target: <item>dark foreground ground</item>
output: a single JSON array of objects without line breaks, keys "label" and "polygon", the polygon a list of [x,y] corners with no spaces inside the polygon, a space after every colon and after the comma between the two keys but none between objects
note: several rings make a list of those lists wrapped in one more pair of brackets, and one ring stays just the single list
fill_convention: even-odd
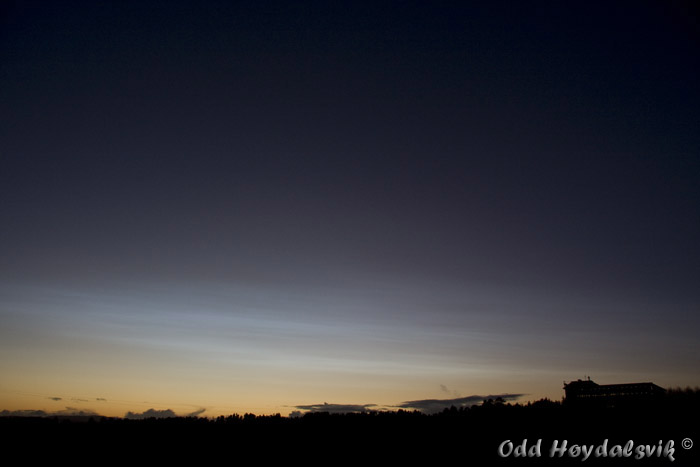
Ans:
[{"label": "dark foreground ground", "polygon": [[[525,405],[492,402],[466,409],[453,409],[434,415],[400,411],[342,415],[318,413],[296,418],[274,416],[234,415],[215,419],[187,418],[132,420],[101,418],[0,418],[5,457],[17,451],[22,460],[38,463],[66,461],[73,465],[119,462],[135,465],[180,463],[227,465],[259,463],[264,465],[298,463],[317,465],[385,463],[392,465],[417,462],[429,465],[448,462],[452,465],[559,465],[700,466],[700,441],[698,392],[694,391],[683,398],[627,407],[569,407],[557,402],[543,401]],[[565,441],[567,450],[560,456],[550,450],[555,443],[559,449]],[[584,460],[585,452],[575,446],[593,446],[589,457]],[[516,456],[525,441],[527,457]]]}]

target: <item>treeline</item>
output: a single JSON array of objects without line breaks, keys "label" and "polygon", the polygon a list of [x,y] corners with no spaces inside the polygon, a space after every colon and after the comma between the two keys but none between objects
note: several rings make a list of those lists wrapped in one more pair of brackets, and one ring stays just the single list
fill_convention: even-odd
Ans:
[{"label": "treeline", "polygon": [[[65,425],[76,423],[134,426],[143,425],[185,425],[208,426],[240,425],[244,426],[267,425],[301,425],[307,422],[321,422],[335,420],[364,420],[368,422],[376,421],[395,420],[407,421],[413,419],[441,419],[455,417],[479,417],[483,415],[490,417],[505,417],[523,414],[542,417],[544,413],[557,413],[567,416],[577,416],[581,408],[568,406],[562,402],[545,398],[527,403],[507,402],[503,398],[486,399],[480,404],[460,407],[452,406],[435,413],[427,413],[417,410],[367,410],[359,412],[340,413],[317,411],[286,417],[278,413],[271,415],[258,415],[251,413],[223,415],[215,417],[183,416],[132,419],[97,416],[62,416],[28,417],[8,416],[0,417],[0,424],[9,425],[13,424],[42,425]],[[583,408],[586,412],[595,411],[596,415],[606,414],[613,415],[621,413],[640,411],[647,413],[658,411],[679,411],[693,413],[700,410],[700,388],[677,388],[668,388],[664,397],[648,402],[638,403],[630,407]]]},{"label": "treeline", "polygon": [[[501,458],[497,456],[498,446],[507,439],[519,443],[526,439],[530,442],[542,439],[543,443],[565,439],[572,443],[628,442],[656,444],[660,441],[675,440],[680,460],[698,460],[694,450],[682,451],[679,443],[686,438],[700,440],[697,422],[700,416],[700,389],[675,389],[669,390],[658,404],[619,408],[595,408],[568,407],[560,401],[546,399],[525,403],[510,403],[496,398],[468,407],[451,407],[435,414],[406,410],[347,413],[310,412],[298,417],[276,415],[234,414],[212,418],[197,417],[150,418],[138,420],[99,417],[69,418],[54,417],[42,418],[0,417],[0,430],[4,435],[4,445],[8,450],[29,440],[42,448],[38,454],[66,452],[67,447],[100,456],[106,453],[115,453],[127,462],[136,455],[159,465],[194,456],[199,466],[204,460],[233,460],[247,454],[271,461],[286,462],[288,456],[304,458],[305,463],[334,463],[340,459],[366,462],[365,456],[392,464],[418,460],[432,463],[449,460],[456,452],[465,463],[477,461],[490,465],[530,465],[539,461],[545,465],[557,465],[568,460]],[[595,465],[619,465],[622,459],[595,459]],[[646,460],[628,465],[652,465],[652,461]],[[693,465],[683,461],[673,465]]]}]

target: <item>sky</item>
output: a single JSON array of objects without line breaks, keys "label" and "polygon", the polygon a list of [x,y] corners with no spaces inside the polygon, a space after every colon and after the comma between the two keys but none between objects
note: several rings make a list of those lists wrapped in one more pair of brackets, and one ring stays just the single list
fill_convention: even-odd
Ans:
[{"label": "sky", "polygon": [[689,2],[356,2],[171,1],[7,1],[0,5],[0,410],[135,416],[153,414],[297,413],[312,410],[427,408],[444,401],[461,405],[500,395],[511,401],[563,398],[563,382],[588,377],[601,384],[650,381],[664,387],[700,386],[700,98],[698,9]]}]

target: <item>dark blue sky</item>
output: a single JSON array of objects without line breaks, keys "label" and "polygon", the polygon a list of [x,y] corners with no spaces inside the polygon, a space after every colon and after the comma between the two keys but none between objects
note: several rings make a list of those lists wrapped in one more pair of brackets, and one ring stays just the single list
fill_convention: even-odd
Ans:
[{"label": "dark blue sky", "polygon": [[[161,403],[238,407],[206,392],[216,386],[248,408],[322,403],[384,404],[439,396],[444,386],[466,394],[508,392],[560,397],[560,380],[598,374],[610,380],[643,378],[667,385],[697,384],[700,259],[700,110],[698,9],[684,2],[500,2],[166,2],[4,2],[0,14],[0,225],[0,317],[4,334],[15,336],[1,345],[3,370],[9,375],[1,401],[15,408],[14,395],[30,393],[47,361],[39,356],[14,357],[28,343],[54,356],[68,372],[84,373],[84,356],[110,341],[119,348],[141,335],[143,375],[115,356],[104,374],[124,373],[124,392],[167,359],[160,384],[187,372],[181,335],[191,349],[213,345],[226,359],[202,351],[191,365],[218,374],[241,362],[241,382],[203,378],[202,386]],[[263,403],[236,391],[270,383],[296,386],[293,397],[271,390]],[[319,382],[342,367],[345,392]],[[397,379],[369,383],[374,366]],[[84,346],[64,350],[70,339],[85,339]],[[310,362],[321,354],[331,360],[321,365]],[[100,399],[100,384],[85,380]]]}]

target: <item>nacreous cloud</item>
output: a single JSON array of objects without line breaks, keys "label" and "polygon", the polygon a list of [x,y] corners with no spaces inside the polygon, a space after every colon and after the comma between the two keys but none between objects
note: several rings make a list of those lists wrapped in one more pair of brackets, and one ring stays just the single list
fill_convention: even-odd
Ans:
[{"label": "nacreous cloud", "polygon": [[523,394],[501,394],[499,395],[493,395],[483,396],[475,395],[452,399],[430,399],[410,401],[403,402],[397,406],[397,408],[418,410],[427,413],[436,413],[453,406],[458,408],[467,407],[481,403],[489,399],[501,399],[505,401],[511,401],[523,396]]}]

